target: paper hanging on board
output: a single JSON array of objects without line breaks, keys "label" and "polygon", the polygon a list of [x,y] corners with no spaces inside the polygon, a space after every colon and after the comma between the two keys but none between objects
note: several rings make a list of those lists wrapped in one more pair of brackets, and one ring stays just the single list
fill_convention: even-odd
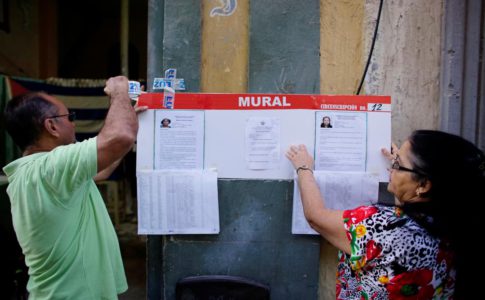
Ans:
[{"label": "paper hanging on board", "polygon": [[138,196],[138,234],[215,234],[219,233],[219,215],[217,181],[217,172],[209,170],[192,170],[188,171],[172,170],[148,170],[137,172]]},{"label": "paper hanging on board", "polygon": [[[378,197],[378,191],[379,183],[378,176],[373,174],[360,172],[337,172],[315,171],[314,174],[320,190],[325,202],[325,207],[337,210],[343,210],[355,208],[364,205],[371,205],[377,203]],[[319,234],[313,230],[305,219],[298,184],[298,179],[295,175],[295,179],[293,202],[292,225],[292,234]]]}]

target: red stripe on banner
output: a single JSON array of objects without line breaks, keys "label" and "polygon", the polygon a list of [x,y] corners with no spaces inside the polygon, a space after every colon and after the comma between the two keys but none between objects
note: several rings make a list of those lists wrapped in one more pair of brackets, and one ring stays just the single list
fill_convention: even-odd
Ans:
[{"label": "red stripe on banner", "polygon": [[[173,109],[187,109],[204,110],[208,109],[223,110],[259,110],[302,109],[333,110],[368,111],[368,104],[391,104],[391,100],[390,96],[365,96],[343,95],[320,95],[298,94],[221,94],[199,93],[176,93],[173,103]],[[139,96],[138,106],[147,106],[151,109],[168,109],[163,103],[163,93],[144,93]]]},{"label": "red stripe on banner", "polygon": [[10,78],[9,77],[8,81],[10,85],[11,95],[13,97],[29,92],[29,90],[15,80]]}]

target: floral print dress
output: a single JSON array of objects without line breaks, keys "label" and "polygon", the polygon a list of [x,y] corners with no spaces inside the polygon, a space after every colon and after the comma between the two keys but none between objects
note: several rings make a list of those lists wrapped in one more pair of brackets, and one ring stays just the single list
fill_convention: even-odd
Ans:
[{"label": "floral print dress", "polygon": [[455,271],[452,265],[452,252],[438,239],[432,236],[399,208],[379,206],[364,206],[351,210],[343,211],[344,225],[351,244],[351,255],[340,251],[337,273],[336,299],[452,299]]}]

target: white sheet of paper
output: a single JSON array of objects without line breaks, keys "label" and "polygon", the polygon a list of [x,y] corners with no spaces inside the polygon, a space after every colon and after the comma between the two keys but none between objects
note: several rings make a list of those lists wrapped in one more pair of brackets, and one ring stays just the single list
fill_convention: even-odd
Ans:
[{"label": "white sheet of paper", "polygon": [[246,127],[246,156],[247,168],[254,170],[274,169],[279,166],[280,152],[281,145],[280,144],[280,119],[278,118],[251,117],[247,119]]},{"label": "white sheet of paper", "polygon": [[[360,172],[338,172],[316,171],[314,173],[321,193],[325,200],[325,206],[332,209],[343,210],[355,208],[364,205],[371,205],[377,203],[378,197],[379,179],[377,175]],[[293,203],[292,228],[292,234],[319,234],[311,228],[305,218],[302,205],[296,175],[295,180]]]},{"label": "white sheet of paper", "polygon": [[178,169],[182,170],[199,169],[203,169],[204,147],[204,111],[157,110],[155,116],[155,126],[154,130],[155,138],[155,169]]},{"label": "white sheet of paper", "polygon": [[217,172],[209,170],[189,170],[185,171],[171,170],[137,171],[138,195],[138,234],[219,234],[219,215],[217,181]]},{"label": "white sheet of paper", "polygon": [[[316,136],[316,143],[315,148],[316,152],[315,167],[316,170],[332,171],[345,171],[366,172],[366,143],[367,139],[366,116],[365,112],[320,111],[316,113],[316,126],[315,130]],[[330,117],[332,128],[322,128],[321,125],[325,117]]]}]

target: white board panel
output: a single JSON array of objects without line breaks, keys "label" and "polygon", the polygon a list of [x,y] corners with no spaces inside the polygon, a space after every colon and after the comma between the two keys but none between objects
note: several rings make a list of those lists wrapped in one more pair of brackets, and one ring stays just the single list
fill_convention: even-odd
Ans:
[{"label": "white board panel", "polygon": [[[305,144],[310,153],[314,154],[315,138],[315,110],[298,109],[290,110],[212,110],[205,110],[204,139],[204,169],[217,169],[219,178],[266,179],[277,179],[288,180],[293,179],[294,172],[292,166],[285,156],[286,151],[290,145]],[[277,118],[280,122],[280,158],[276,168],[263,170],[252,170],[248,168],[245,155],[246,131],[247,120],[254,117]],[[367,148],[366,171],[378,175],[380,181],[388,181],[388,175],[387,168],[389,163],[382,155],[380,149],[384,147],[389,148],[391,143],[390,135],[391,131],[391,112],[367,112]],[[154,147],[154,109],[140,114],[140,125],[138,134],[137,161],[137,170],[153,169]]]}]

